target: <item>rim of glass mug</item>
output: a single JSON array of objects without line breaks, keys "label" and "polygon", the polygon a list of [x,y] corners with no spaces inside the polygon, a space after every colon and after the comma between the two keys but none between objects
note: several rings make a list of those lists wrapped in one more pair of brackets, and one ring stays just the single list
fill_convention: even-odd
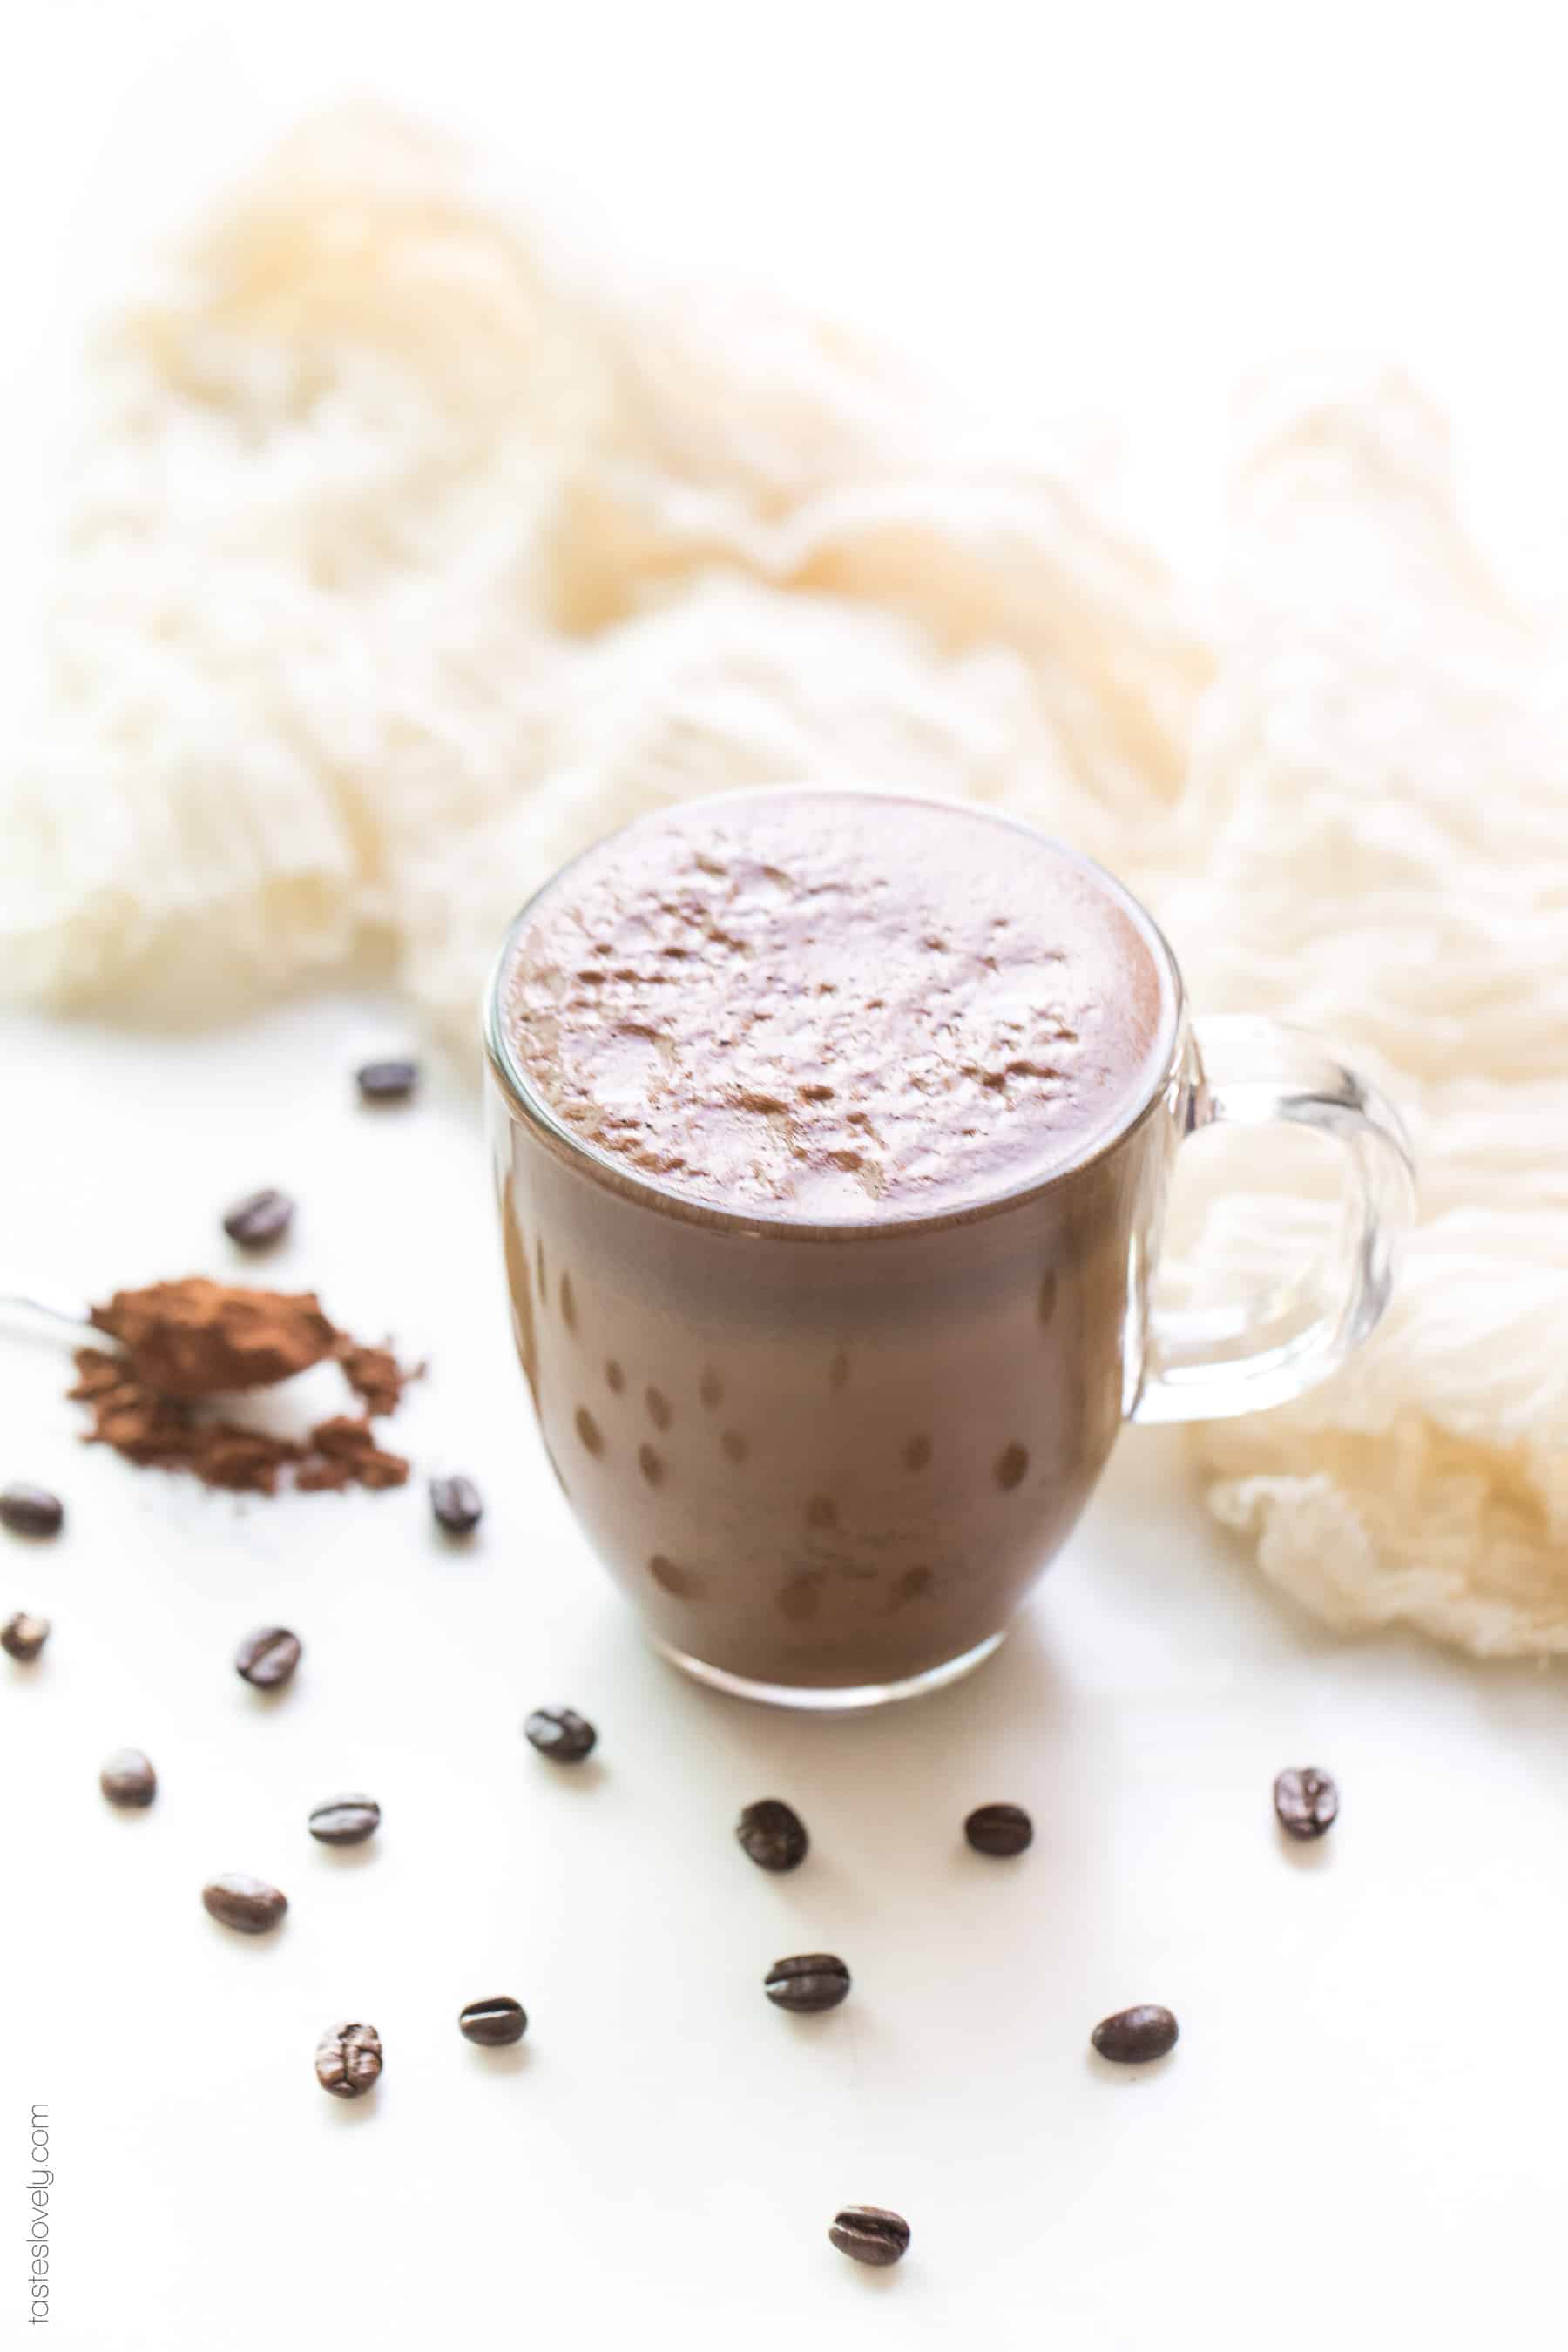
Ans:
[{"label": "rim of glass mug", "polygon": [[[967,1224],[1020,1206],[1114,1151],[1188,1080],[1190,1027],[1184,986],[1174,953],[1156,922],[1128,887],[1098,861],[1020,818],[973,802],[890,789],[815,783],[803,779],[791,783],[743,787],[669,803],[669,810],[646,811],[587,845],[551,875],[528,898],[506,928],[485,989],[481,1027],[488,1062],[507,1099],[560,1153],[587,1169],[611,1190],[698,1224],[811,1241],[841,1241],[847,1230],[870,1239]],[[676,809],[685,812],[764,797],[784,798],[802,792],[935,807],[1028,836],[1098,883],[1131,921],[1152,954],[1163,983],[1160,1044],[1153,1060],[1158,1073],[1146,1094],[1110,1129],[1045,1171],[976,1199],[933,1211],[815,1221],[758,1208],[736,1209],[696,1200],[633,1170],[571,1130],[531,1087],[512,1054],[504,1016],[503,988],[519,940],[542,902],[607,843]]]}]

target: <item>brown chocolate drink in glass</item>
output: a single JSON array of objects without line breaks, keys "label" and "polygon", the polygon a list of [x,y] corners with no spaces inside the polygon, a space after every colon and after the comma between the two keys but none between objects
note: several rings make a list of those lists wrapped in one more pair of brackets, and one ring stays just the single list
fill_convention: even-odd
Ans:
[{"label": "brown chocolate drink in glass", "polygon": [[647,816],[579,857],[526,907],[502,948],[488,1014],[496,1165],[516,1339],[550,1457],[581,1524],[663,1649],[721,1686],[811,1706],[853,1705],[931,1685],[984,1657],[1076,1521],[1146,1375],[1147,1276],[1194,1067],[1177,971],[1153,924],[1109,875],[1026,827],[973,807],[806,787],[731,793]]}]

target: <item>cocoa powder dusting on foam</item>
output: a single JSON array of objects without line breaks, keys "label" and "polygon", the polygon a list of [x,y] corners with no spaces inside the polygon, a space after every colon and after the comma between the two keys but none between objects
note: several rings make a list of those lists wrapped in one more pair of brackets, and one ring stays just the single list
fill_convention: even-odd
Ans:
[{"label": "cocoa powder dusting on foam", "polygon": [[[88,1406],[93,1422],[87,1441],[106,1444],[140,1466],[184,1471],[227,1491],[274,1494],[285,1471],[301,1489],[384,1488],[406,1482],[409,1462],[379,1445],[372,1419],[395,1410],[409,1377],[387,1347],[367,1347],[332,1326],[313,1293],[288,1294],[241,1288],[195,1276],[119,1293],[90,1314],[95,1326],[121,1342],[123,1352],[85,1347],[76,1354],[77,1381],[68,1394]],[[365,1412],[329,1417],[294,1437],[251,1426],[207,1409],[211,1400],[273,1385],[333,1359]]]},{"label": "cocoa powder dusting on foam", "polygon": [[502,988],[506,1024],[522,1077],[575,1140],[667,1191],[709,1206],[831,1223],[878,1221],[961,1207],[1049,1175],[1116,1133],[1152,1097],[1169,1047],[1173,1006],[1159,955],[1116,886],[1054,844],[982,812],[906,798],[789,788],[679,807],[643,819],[570,866],[536,904],[516,940]]}]

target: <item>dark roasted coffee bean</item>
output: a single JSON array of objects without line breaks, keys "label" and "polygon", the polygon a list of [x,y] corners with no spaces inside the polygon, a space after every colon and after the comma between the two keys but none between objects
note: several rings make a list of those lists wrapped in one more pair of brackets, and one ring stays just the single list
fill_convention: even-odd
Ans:
[{"label": "dark roasted coffee bean", "polygon": [[963,1826],[968,1843],[977,1852],[994,1857],[1013,1857],[1024,1852],[1033,1841],[1033,1823],[1027,1812],[1016,1805],[1002,1802],[983,1805],[970,1813]]},{"label": "dark roasted coffee bean", "polygon": [[452,1535],[467,1535],[478,1526],[483,1512],[483,1501],[479,1490],[472,1481],[461,1475],[435,1478],[430,1483],[430,1500],[434,1517],[442,1528]]},{"label": "dark roasted coffee bean", "polygon": [[239,1246],[253,1250],[267,1248],[286,1235],[294,1215],[295,1204],[291,1197],[278,1189],[267,1188],[237,1202],[223,1217],[223,1231]]},{"label": "dark roasted coffee bean", "polygon": [[899,2261],[908,2250],[911,2234],[909,2223],[895,2211],[868,2206],[848,2206],[839,2210],[828,2232],[835,2247],[856,2261],[874,2266],[888,2266]]},{"label": "dark roasted coffee bean", "polygon": [[22,1482],[0,1489],[0,1524],[12,1533],[37,1538],[49,1538],[58,1533],[64,1521],[64,1507],[59,1498],[48,1491]]},{"label": "dark roasted coffee bean", "polygon": [[759,1868],[773,1873],[784,1873],[797,1868],[806,1856],[810,1843],[805,1827],[790,1806],[781,1801],[770,1799],[756,1801],[744,1809],[736,1826],[736,1836],[743,1851]]},{"label": "dark roasted coffee bean", "polygon": [[141,1751],[125,1748],[111,1754],[100,1770],[100,1784],[102,1794],[113,1805],[123,1808],[144,1808],[153,1804],[156,1792],[156,1776],[150,1759]]},{"label": "dark roasted coffee bean", "polygon": [[520,2042],[527,2030],[527,2016],[521,2004],[509,1996],[471,2002],[461,2011],[458,2021],[460,2032],[471,2042],[486,2047],[507,2046]]},{"label": "dark roasted coffee bean", "polygon": [[286,1913],[289,1905],[283,1892],[266,1882],[243,1874],[226,1874],[209,1883],[203,1890],[203,1903],[209,1914],[222,1924],[244,1933],[259,1934],[275,1928]]},{"label": "dark roasted coffee bean", "polygon": [[410,1059],[387,1059],[365,1064],[356,1071],[356,1081],[362,1098],[369,1102],[383,1103],[405,1100],[414,1093],[419,1076],[418,1066]]},{"label": "dark roasted coffee bean", "polygon": [[265,1627],[255,1630],[241,1643],[235,1660],[237,1673],[256,1688],[268,1690],[282,1686],[290,1679],[301,1656],[301,1644],[298,1637],[285,1628]]},{"label": "dark roasted coffee bean", "polygon": [[528,1717],[524,1727],[526,1738],[538,1752],[557,1763],[575,1763],[586,1759],[597,1742],[594,1726],[570,1707],[538,1709]]},{"label": "dark roasted coffee bean", "polygon": [[797,2013],[813,2013],[832,2009],[843,2001],[850,1990],[851,1977],[844,1961],[835,1955],[816,1953],[791,1956],[775,1962],[764,1980],[764,1990],[774,2005]]},{"label": "dark roasted coffee bean", "polygon": [[50,1627],[48,1620],[18,1611],[0,1629],[0,1645],[9,1656],[19,1663],[31,1663],[37,1659],[48,1637]]},{"label": "dark roasted coffee bean", "polygon": [[1331,1776],[1314,1768],[1289,1768],[1279,1775],[1274,1784],[1274,1807],[1281,1827],[1293,1838],[1305,1841],[1320,1838],[1333,1825],[1339,1808],[1338,1787]]},{"label": "dark roasted coffee bean", "polygon": [[1180,2032],[1174,2015],[1163,2006],[1147,2004],[1135,2006],[1104,2019],[1091,2032],[1093,2047],[1102,2057],[1119,2063],[1142,2063],[1163,2057],[1174,2046]]},{"label": "dark roasted coffee bean", "polygon": [[373,2089],[383,2069],[383,2049],[375,2027],[366,2023],[344,2021],[331,2026],[318,2043],[315,2058],[316,2077],[325,2091],[336,2097],[353,2100]]},{"label": "dark roasted coffee bean", "polygon": [[354,1845],[368,1840],[379,1826],[382,1812],[376,1801],[365,1795],[342,1795],[325,1801],[311,1810],[308,1822],[310,1834],[320,1842],[333,1845]]}]

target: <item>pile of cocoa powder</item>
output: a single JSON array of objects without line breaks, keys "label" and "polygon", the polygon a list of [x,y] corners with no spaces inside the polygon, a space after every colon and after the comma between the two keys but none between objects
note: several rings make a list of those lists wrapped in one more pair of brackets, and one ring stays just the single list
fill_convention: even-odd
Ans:
[{"label": "pile of cocoa powder", "polygon": [[[409,1378],[389,1348],[359,1342],[330,1322],[315,1294],[255,1290],[193,1276],[118,1293],[90,1312],[92,1324],[120,1344],[116,1349],[86,1347],[76,1353],[77,1382],[68,1394],[88,1406],[93,1420],[87,1442],[106,1443],[137,1465],[188,1471],[213,1486],[271,1495],[287,1470],[299,1488],[315,1491],[399,1486],[410,1475],[407,1460],[379,1446],[372,1421],[395,1410]],[[328,1360],[336,1362],[361,1411],[330,1416],[294,1438],[251,1426],[216,1409],[212,1401],[274,1385]]]}]

